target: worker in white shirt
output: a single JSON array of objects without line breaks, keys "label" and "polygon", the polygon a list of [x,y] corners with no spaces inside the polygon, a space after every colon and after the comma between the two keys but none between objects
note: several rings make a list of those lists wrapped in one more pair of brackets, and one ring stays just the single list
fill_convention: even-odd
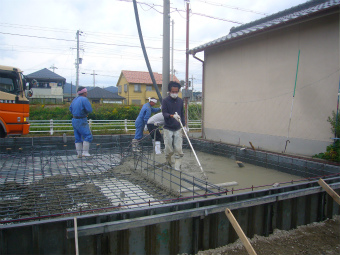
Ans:
[{"label": "worker in white shirt", "polygon": [[163,138],[158,128],[160,126],[164,125],[164,117],[162,113],[163,112],[159,113],[158,113],[149,118],[147,122],[147,126],[148,130],[152,137],[153,139],[155,136],[154,132],[156,133],[155,150],[156,154],[161,154],[161,149],[160,151],[161,143],[165,142],[163,140]]}]

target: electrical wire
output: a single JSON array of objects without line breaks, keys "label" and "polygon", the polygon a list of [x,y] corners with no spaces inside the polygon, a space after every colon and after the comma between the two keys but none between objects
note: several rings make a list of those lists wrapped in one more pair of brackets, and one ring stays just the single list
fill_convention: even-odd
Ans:
[{"label": "electrical wire", "polygon": [[[5,34],[9,35],[26,37],[43,39],[54,40],[72,42],[77,42],[74,40],[67,39],[55,38],[47,37],[30,35],[16,34],[12,33],[0,32],[0,34]],[[120,44],[109,43],[95,42],[83,42],[86,44],[94,44],[101,45],[114,46],[127,47],[136,48],[140,48],[140,46],[136,45],[130,45],[124,44],[126,45]],[[147,48],[153,49],[162,50],[162,48],[150,47]],[[180,51],[185,52],[185,50],[173,49],[176,51]]]},{"label": "electrical wire", "polygon": [[[191,12],[191,15],[196,15],[200,16],[217,20],[234,23],[239,24],[244,24],[241,22],[235,21],[221,18],[217,17],[214,17],[206,14],[198,13]],[[163,5],[158,5],[152,4],[152,7],[150,4],[141,2],[136,2],[140,5],[145,5],[150,7],[150,9],[146,11],[148,11],[151,9],[153,9],[158,12],[158,13],[163,14],[163,12],[161,12],[155,9],[155,7],[159,7],[163,8]],[[182,10],[175,8],[171,7],[169,8],[173,10],[172,12],[186,12],[186,10]],[[132,2],[132,0],[117,0],[119,1],[128,2]],[[181,17],[186,19],[186,17],[182,17],[181,15]]]},{"label": "electrical wire", "polygon": [[194,0],[196,1],[211,5],[221,7],[232,9],[240,11],[253,13],[263,15],[265,16],[269,14],[267,13],[266,13],[255,11],[248,9],[238,7],[229,5],[222,4],[220,3],[214,2],[203,0]]}]

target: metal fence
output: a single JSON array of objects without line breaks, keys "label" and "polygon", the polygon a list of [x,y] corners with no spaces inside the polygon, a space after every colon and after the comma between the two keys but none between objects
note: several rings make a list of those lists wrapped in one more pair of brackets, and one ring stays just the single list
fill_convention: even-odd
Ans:
[{"label": "metal fence", "polygon": [[[55,120],[52,119],[48,120],[30,120],[30,133],[48,133],[52,136],[54,133],[67,132],[73,132],[72,120]],[[130,131],[135,131],[135,120],[95,120],[89,119],[88,121],[90,128],[92,132],[107,131],[118,131],[127,133]],[[193,130],[200,131],[201,129],[201,120],[189,120],[188,122],[189,130]]]}]

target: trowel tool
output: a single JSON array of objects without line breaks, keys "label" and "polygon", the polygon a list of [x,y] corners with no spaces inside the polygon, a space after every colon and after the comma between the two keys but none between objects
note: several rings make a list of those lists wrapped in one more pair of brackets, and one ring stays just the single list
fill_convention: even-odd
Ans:
[{"label": "trowel tool", "polygon": [[207,181],[208,178],[201,165],[199,160],[191,143],[186,131],[183,126],[183,125],[179,116],[177,112],[176,111],[174,116],[178,116],[179,117],[175,117],[175,119],[179,122],[184,133],[187,139],[192,150],[198,164],[200,168],[200,169],[204,176]]},{"label": "trowel tool", "polygon": [[236,161],[237,165],[240,167],[244,167],[244,166],[243,162],[239,161]]}]

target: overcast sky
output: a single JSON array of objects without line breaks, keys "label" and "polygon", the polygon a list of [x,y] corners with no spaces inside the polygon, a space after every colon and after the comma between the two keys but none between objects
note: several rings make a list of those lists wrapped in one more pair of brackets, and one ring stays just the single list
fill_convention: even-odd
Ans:
[{"label": "overcast sky", "polygon": [[[28,74],[46,68],[56,67],[55,72],[65,78],[67,82],[75,84],[76,78],[75,60],[76,56],[76,33],[78,29],[83,32],[80,37],[80,55],[83,59],[80,69],[80,85],[87,86],[93,85],[93,73],[95,69],[96,86],[104,87],[116,85],[121,70],[148,71],[140,46],[132,0],[0,0],[0,64],[18,67]],[[279,1],[267,0],[190,0],[190,49],[228,34],[231,27],[247,23],[305,2],[307,0],[283,0]],[[162,73],[162,58],[163,0],[138,0],[138,10],[144,39],[153,72]],[[170,0],[171,20],[174,20],[174,67],[177,77],[181,80],[185,80],[186,1],[182,0]],[[189,76],[193,81],[195,91],[201,91],[202,76],[201,63],[189,56]]]}]

